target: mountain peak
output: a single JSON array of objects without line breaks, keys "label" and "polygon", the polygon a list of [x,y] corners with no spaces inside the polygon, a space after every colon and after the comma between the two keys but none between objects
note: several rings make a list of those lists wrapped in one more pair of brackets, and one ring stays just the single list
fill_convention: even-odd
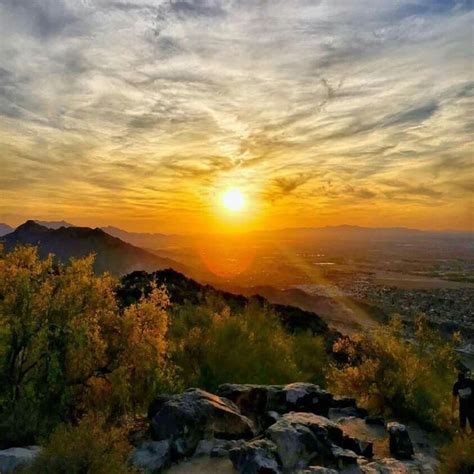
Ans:
[{"label": "mountain peak", "polygon": [[49,229],[33,220],[28,220],[16,228],[15,233],[32,232],[47,232]]}]

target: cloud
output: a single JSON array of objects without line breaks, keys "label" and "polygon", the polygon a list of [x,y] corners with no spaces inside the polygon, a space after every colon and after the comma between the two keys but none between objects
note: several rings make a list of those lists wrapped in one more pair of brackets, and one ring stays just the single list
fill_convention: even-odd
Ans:
[{"label": "cloud", "polygon": [[[44,208],[105,214],[115,206],[137,216],[144,199],[158,221],[166,202],[179,202],[180,212],[197,205],[196,197],[233,180],[260,194],[272,208],[297,218],[311,218],[314,206],[330,206],[343,217],[351,204],[390,206],[406,200],[422,215],[428,202],[436,202],[441,213],[468,207],[469,189],[463,176],[472,176],[473,91],[471,51],[473,11],[471,2],[450,0],[365,0],[362,4],[324,0],[267,1],[233,0],[36,0],[0,0],[0,26],[3,41],[0,50],[0,121],[2,184],[1,214],[20,212],[22,203],[41,201]],[[306,213],[285,209],[290,204]]]}]

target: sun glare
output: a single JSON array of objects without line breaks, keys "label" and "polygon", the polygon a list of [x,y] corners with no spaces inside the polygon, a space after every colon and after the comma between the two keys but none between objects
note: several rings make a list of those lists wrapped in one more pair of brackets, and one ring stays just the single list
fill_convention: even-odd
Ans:
[{"label": "sun glare", "polygon": [[222,203],[224,207],[228,210],[235,212],[242,210],[245,204],[245,199],[243,193],[238,189],[230,189],[225,192],[222,196]]}]

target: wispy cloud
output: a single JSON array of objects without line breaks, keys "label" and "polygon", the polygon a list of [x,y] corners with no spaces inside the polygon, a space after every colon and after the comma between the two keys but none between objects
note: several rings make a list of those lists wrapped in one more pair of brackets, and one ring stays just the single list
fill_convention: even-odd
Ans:
[{"label": "wispy cloud", "polygon": [[420,226],[435,210],[454,226],[467,227],[472,213],[469,182],[473,175],[473,159],[472,2],[461,0],[366,0],[362,3],[325,0],[268,1],[234,0],[0,0],[0,137],[1,185],[0,216],[24,215],[30,207],[39,206],[45,217],[71,218],[77,215],[99,224],[104,217],[134,220],[139,215],[158,226],[169,224],[169,210],[177,206],[175,226],[187,226],[195,209],[212,211],[211,197],[213,189],[235,182],[263,200],[275,216],[273,225],[279,225],[279,215],[310,225],[316,210],[341,223],[355,206],[391,209],[396,216],[402,203],[411,203],[413,216],[420,216]]}]

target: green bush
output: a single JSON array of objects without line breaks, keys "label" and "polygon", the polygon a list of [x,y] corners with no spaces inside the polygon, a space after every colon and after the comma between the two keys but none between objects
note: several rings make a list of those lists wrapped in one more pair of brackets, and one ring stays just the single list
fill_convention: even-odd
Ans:
[{"label": "green bush", "polygon": [[464,436],[456,436],[452,442],[443,447],[440,452],[440,459],[439,474],[472,474],[474,471],[474,436]]},{"label": "green bush", "polygon": [[344,356],[348,362],[341,366],[333,365],[328,378],[330,388],[336,393],[352,395],[358,398],[359,402],[373,412],[388,414],[417,421],[429,428],[435,428],[445,431],[451,426],[450,417],[451,390],[456,371],[455,367],[456,357],[453,343],[444,341],[437,332],[429,328],[426,319],[421,316],[416,320],[414,340],[407,343],[400,319],[395,317],[388,326],[363,335],[357,335],[350,339],[341,339],[335,343],[334,350]]},{"label": "green bush", "polygon": [[219,301],[213,301],[198,307],[184,306],[174,315],[170,331],[172,358],[183,380],[185,386],[196,386],[213,391],[220,384],[228,382],[270,384],[287,383],[297,381],[312,381],[323,383],[327,358],[322,340],[307,333],[292,335],[285,331],[275,314],[266,309],[263,310],[256,305],[249,305],[242,313],[232,314],[229,309]]},{"label": "green bush", "polygon": [[130,474],[137,471],[133,470],[127,466],[127,459],[131,448],[127,442],[124,432],[118,428],[107,426],[101,416],[89,415],[82,419],[78,426],[62,425],[56,429],[47,445],[32,465],[27,469],[25,473],[58,474]]}]

